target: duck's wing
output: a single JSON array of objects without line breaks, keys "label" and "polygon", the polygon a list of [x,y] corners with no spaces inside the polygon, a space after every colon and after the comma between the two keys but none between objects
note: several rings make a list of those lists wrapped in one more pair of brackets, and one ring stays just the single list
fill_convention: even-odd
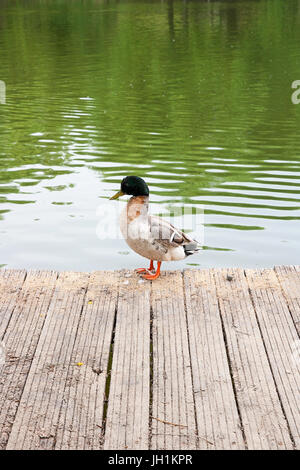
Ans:
[{"label": "duck's wing", "polygon": [[191,244],[192,243],[197,245],[197,242],[183,232],[176,228],[171,224],[165,220],[157,216],[150,215],[148,216],[150,232],[150,237],[152,244],[158,247],[162,251],[167,252],[169,248],[173,247],[177,247]]}]

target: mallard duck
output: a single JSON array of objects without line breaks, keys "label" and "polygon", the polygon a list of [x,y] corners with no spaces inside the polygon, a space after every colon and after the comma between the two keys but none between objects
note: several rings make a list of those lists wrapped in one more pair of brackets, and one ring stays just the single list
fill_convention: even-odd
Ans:
[{"label": "mallard duck", "polygon": [[[126,176],[121,183],[121,189],[113,196],[109,199],[114,200],[124,195],[132,195],[126,207],[121,213],[120,224],[121,231],[129,247],[142,256],[150,260],[150,264],[149,269],[143,268],[135,270],[145,279],[153,280],[159,277],[161,264],[164,261],[176,261],[181,260],[195,253],[200,249],[198,242],[176,228],[168,222],[161,218],[148,213],[149,199],[149,190],[148,186],[144,180],[137,176]],[[153,275],[154,265],[154,261],[157,261],[157,270]]]}]

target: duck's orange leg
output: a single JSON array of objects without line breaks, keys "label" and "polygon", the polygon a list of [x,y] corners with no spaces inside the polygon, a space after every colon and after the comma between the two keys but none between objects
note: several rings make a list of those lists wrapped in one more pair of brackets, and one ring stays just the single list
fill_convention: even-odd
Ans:
[{"label": "duck's orange leg", "polygon": [[144,274],[142,277],[145,279],[150,280],[154,280],[158,278],[160,274],[160,271],[161,263],[159,260],[157,263],[157,269],[155,273],[153,274]]},{"label": "duck's orange leg", "polygon": [[138,273],[147,273],[148,271],[152,271],[154,268],[153,260],[150,260],[150,265],[149,269],[143,268],[139,268],[134,270]]}]

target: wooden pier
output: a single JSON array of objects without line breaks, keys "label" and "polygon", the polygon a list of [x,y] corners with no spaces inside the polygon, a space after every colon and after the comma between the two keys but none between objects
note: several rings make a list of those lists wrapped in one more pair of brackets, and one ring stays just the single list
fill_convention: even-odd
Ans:
[{"label": "wooden pier", "polygon": [[241,449],[300,449],[299,385],[300,351],[300,266],[289,266],[263,270],[222,269],[169,271],[153,282],[143,281],[135,273],[126,271],[85,273],[13,270],[0,270],[0,338],[5,349],[5,358],[0,355],[0,449],[7,449]]}]

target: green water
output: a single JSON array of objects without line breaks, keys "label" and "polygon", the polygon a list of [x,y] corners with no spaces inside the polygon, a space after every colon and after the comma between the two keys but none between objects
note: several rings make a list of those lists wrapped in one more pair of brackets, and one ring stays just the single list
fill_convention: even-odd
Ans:
[{"label": "green water", "polygon": [[[6,83],[6,103],[0,104],[0,264],[9,267],[87,270],[143,266],[143,260],[129,249],[122,239],[112,236],[103,237],[98,234],[104,226],[113,231],[118,227],[116,209],[125,203],[108,201],[125,175],[136,174],[145,178],[151,189],[152,212],[166,214],[174,208],[204,209],[204,250],[180,263],[166,264],[165,268],[181,268],[190,263],[201,266],[267,266],[299,263],[300,203],[300,153],[299,148],[300,106],[292,103],[292,82],[300,79],[300,0],[242,1],[98,1],[92,0],[0,1],[0,79]],[[193,219],[186,215],[175,220],[179,228],[193,229]]]}]

